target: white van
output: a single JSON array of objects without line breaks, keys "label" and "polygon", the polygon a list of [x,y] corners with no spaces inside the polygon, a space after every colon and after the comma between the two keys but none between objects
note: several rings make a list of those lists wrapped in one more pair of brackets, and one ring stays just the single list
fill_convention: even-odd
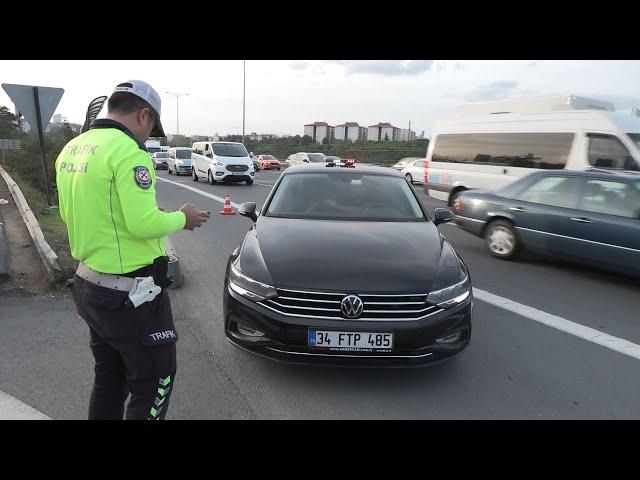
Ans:
[{"label": "white van", "polygon": [[437,124],[428,147],[424,173],[424,182],[430,196],[453,203],[455,196],[463,190],[476,188],[495,190],[523,176],[540,169],[558,169],[581,170],[593,168],[628,170],[640,170],[640,118],[629,113],[617,112],[610,103],[567,95],[563,96],[465,104],[458,107],[455,118]]},{"label": "white van", "polygon": [[174,173],[178,176],[182,174],[187,175],[191,173],[192,167],[192,149],[188,147],[170,147],[167,152],[167,166],[168,174]]},{"label": "white van", "polygon": [[205,178],[212,186],[216,181],[233,182],[244,182],[252,186],[255,174],[254,165],[249,153],[243,144],[236,142],[209,141],[193,143],[193,160],[192,177],[195,182],[200,178]]},{"label": "white van", "polygon": [[293,165],[305,163],[326,163],[327,159],[323,153],[298,152],[289,156],[286,162],[290,165]]}]

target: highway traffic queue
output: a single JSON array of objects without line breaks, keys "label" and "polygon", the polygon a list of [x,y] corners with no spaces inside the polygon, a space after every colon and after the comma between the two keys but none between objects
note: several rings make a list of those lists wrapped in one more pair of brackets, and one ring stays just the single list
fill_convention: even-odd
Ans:
[{"label": "highway traffic queue", "polygon": [[[573,96],[461,105],[455,118],[437,125],[424,158],[403,159],[391,168],[365,165],[313,152],[292,153],[285,163],[266,153],[255,157],[239,142],[196,142],[191,149],[169,149],[168,158],[154,152],[156,169],[166,160],[167,173],[191,174],[193,181],[253,183],[257,169],[284,169],[259,212],[256,203],[241,203],[237,213],[252,220],[252,227],[228,259],[224,287],[224,327],[227,338],[233,345],[265,357],[289,362],[327,365],[410,366],[429,364],[456,356],[470,344],[473,306],[472,274],[459,254],[438,229],[438,225],[450,222],[485,241],[489,254],[509,261],[525,250],[613,271],[636,281],[640,276],[640,118],[615,111],[608,103]],[[448,203],[430,216],[415,189],[422,188],[431,196]],[[403,257],[397,257],[396,246],[402,245]]]}]

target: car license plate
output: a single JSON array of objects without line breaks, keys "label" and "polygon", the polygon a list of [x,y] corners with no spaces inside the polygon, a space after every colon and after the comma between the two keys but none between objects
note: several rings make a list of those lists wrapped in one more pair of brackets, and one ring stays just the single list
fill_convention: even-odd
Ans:
[{"label": "car license plate", "polygon": [[317,347],[323,347],[333,349],[345,349],[357,351],[384,350],[391,350],[393,346],[393,333],[364,332],[328,331],[322,330],[308,329],[308,346]]},{"label": "car license plate", "polygon": [[236,176],[242,176],[245,174],[243,173],[238,172],[235,172],[231,173],[231,175]]}]

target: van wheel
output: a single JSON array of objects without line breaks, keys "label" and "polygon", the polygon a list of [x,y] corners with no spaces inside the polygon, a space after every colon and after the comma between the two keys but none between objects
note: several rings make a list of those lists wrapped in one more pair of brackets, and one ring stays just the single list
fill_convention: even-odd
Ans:
[{"label": "van wheel", "polygon": [[195,168],[192,168],[192,177],[193,181],[197,182],[198,180],[198,176],[197,176]]},{"label": "van wheel", "polygon": [[411,174],[409,173],[408,172],[405,176],[405,177],[410,184],[413,184],[413,179]]},{"label": "van wheel", "polygon": [[494,220],[486,228],[484,234],[485,243],[491,254],[502,259],[511,259],[517,254],[521,247],[521,242],[518,237],[516,230],[511,222],[504,220]]},{"label": "van wheel", "polygon": [[250,180],[246,180],[246,184],[249,186],[253,184],[254,181],[252,179]]},{"label": "van wheel", "polygon": [[208,182],[210,185],[214,185],[215,184],[215,180],[210,170],[208,173]]}]

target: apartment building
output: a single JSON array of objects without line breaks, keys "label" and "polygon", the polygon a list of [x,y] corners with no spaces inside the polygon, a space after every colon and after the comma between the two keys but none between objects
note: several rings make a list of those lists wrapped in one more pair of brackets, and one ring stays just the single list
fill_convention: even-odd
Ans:
[{"label": "apartment building", "polygon": [[330,125],[325,122],[320,122],[316,121],[315,123],[309,124],[304,125],[304,135],[310,136],[315,142],[322,143],[325,138],[331,140],[335,138],[335,127]]},{"label": "apartment building", "polygon": [[392,126],[390,123],[382,122],[375,125],[370,125],[368,128],[368,134],[367,139],[370,141],[398,141],[400,136],[400,128]]},{"label": "apartment building", "polygon": [[338,140],[348,140],[352,142],[359,141],[366,141],[368,132],[367,128],[361,126],[355,122],[347,122],[340,125],[335,126],[335,138]]},{"label": "apartment building", "polygon": [[401,129],[400,132],[399,137],[399,141],[410,141],[415,140],[417,139],[416,132],[413,131],[409,129]]}]

